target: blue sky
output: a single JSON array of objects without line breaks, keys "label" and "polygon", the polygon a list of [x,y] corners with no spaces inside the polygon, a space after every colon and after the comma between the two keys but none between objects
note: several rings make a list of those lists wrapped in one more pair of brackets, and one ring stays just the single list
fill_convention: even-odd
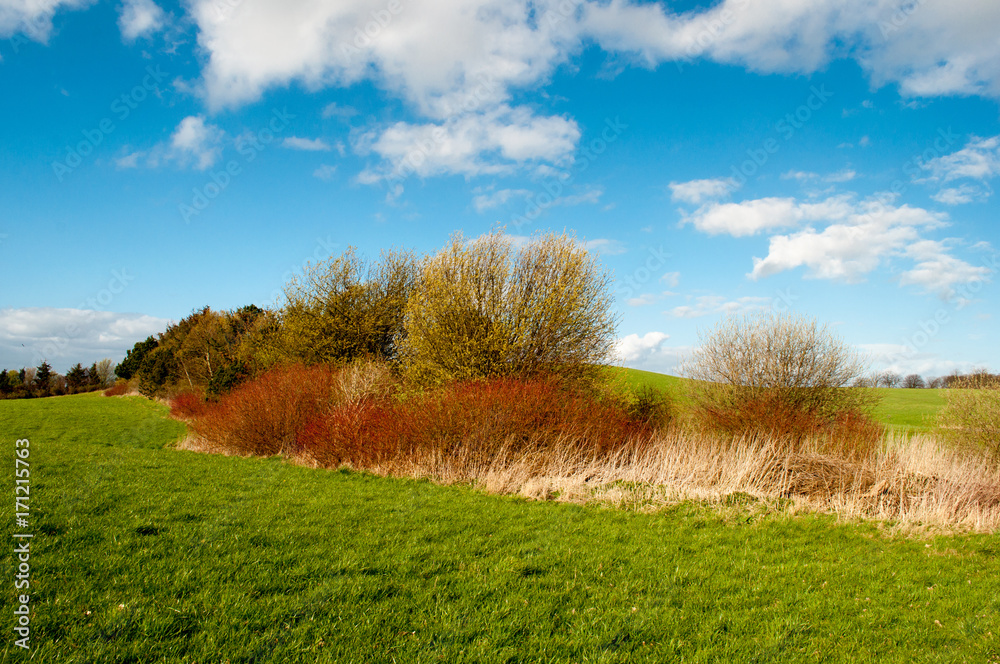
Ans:
[{"label": "blue sky", "polygon": [[9,269],[0,300],[0,368],[51,362],[58,371],[107,356],[118,359],[134,342],[205,305],[221,309],[276,303],[283,284],[309,260],[321,259],[353,245],[369,257],[392,245],[433,252],[456,230],[473,237],[501,224],[514,237],[541,231],[574,231],[615,275],[622,364],[673,373],[704,331],[726,315],[770,307],[813,316],[871,355],[875,368],[934,375],[983,366],[1000,369],[997,337],[998,204],[993,189],[1000,174],[1000,5],[992,1],[811,0],[698,2],[434,0],[344,0],[326,3],[267,0],[192,0],[182,3],[0,0],[0,253]]}]

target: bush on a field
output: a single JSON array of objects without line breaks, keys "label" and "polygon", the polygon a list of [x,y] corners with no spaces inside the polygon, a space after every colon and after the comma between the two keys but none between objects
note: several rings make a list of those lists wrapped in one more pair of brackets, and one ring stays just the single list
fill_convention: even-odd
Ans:
[{"label": "bush on a field", "polygon": [[108,396],[108,397],[124,395],[128,390],[129,386],[129,381],[122,378],[119,378],[114,385],[110,387],[103,392],[104,396]]},{"label": "bush on a field", "polygon": [[260,352],[273,359],[311,364],[342,364],[361,358],[391,362],[398,361],[398,347],[403,335],[403,316],[406,303],[413,289],[417,274],[417,262],[409,252],[385,252],[378,263],[369,264],[357,256],[353,248],[348,248],[342,255],[316,264],[308,265],[301,276],[294,277],[285,287],[285,302],[278,313],[279,324],[260,339]]},{"label": "bush on a field", "polygon": [[940,415],[940,422],[958,442],[983,448],[989,452],[996,460],[1000,462],[1000,376],[980,372],[967,376],[962,376],[952,382],[947,394],[947,403]]},{"label": "bush on a field", "polygon": [[848,420],[855,422],[868,417],[877,400],[875,393],[866,387],[847,387],[865,375],[866,367],[859,355],[826,328],[807,318],[773,313],[759,313],[726,319],[702,338],[701,346],[687,367],[688,374],[696,381],[693,388],[696,414],[710,427],[732,435],[759,433],[787,438],[793,441],[830,432]]},{"label": "bush on a field", "polygon": [[332,370],[323,366],[292,365],[284,367],[277,367],[257,378],[242,384],[207,407],[194,424],[195,433],[226,449],[249,455],[268,456],[280,453],[294,453],[296,435],[307,423],[328,410],[335,397],[335,376]]},{"label": "bush on a field", "polygon": [[440,385],[450,381],[513,376],[558,375],[571,380],[596,378],[599,365],[606,363],[614,342],[616,325],[609,276],[572,236],[540,235],[518,249],[504,233],[497,231],[467,243],[459,234],[444,249],[424,263],[418,285],[406,305],[404,355],[406,372],[420,384]]},{"label": "bush on a field", "polygon": [[458,382],[401,400],[384,395],[341,403],[309,422],[296,438],[303,452],[321,465],[331,467],[346,464],[364,468],[394,460],[459,457],[468,462],[487,464],[501,454],[540,453],[550,455],[571,449],[593,457],[609,454],[634,439],[650,439],[654,431],[650,423],[634,416],[617,401],[601,401],[565,382],[550,378],[521,379],[503,378]]}]

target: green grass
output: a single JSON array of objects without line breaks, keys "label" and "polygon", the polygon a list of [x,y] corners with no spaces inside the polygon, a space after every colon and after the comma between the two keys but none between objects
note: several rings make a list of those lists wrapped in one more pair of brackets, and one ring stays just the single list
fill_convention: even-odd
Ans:
[{"label": "green grass", "polygon": [[[219,457],[165,449],[183,433],[183,426],[165,419],[165,408],[140,399],[81,396],[0,403],[0,422],[13,470],[14,438],[31,438],[33,656],[39,662],[710,662],[1000,662],[1000,537],[979,535],[910,539],[884,536],[871,525],[837,524],[831,517],[775,514],[759,503],[716,509],[690,503],[649,514],[483,495],[469,488],[295,467],[279,460]],[[4,556],[6,635],[0,648],[5,662],[28,659],[12,645],[13,556]],[[2,518],[12,519],[11,499]]]},{"label": "green grass", "polygon": [[[876,419],[898,430],[907,431],[933,431],[936,427],[937,416],[946,403],[947,389],[920,389],[876,388],[881,401],[875,412]],[[646,385],[667,391],[675,397],[682,408],[690,404],[686,387],[688,379],[632,369],[624,369],[625,382],[628,386],[635,388]]]}]

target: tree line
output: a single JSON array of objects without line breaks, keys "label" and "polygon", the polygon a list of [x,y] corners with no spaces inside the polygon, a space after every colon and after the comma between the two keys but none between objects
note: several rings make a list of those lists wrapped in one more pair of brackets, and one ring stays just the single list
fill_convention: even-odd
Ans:
[{"label": "tree line", "polygon": [[56,373],[46,360],[36,367],[0,371],[0,398],[11,399],[56,396],[92,391],[106,388],[114,381],[114,361],[106,357],[86,368],[80,363],[75,364],[64,374]]}]

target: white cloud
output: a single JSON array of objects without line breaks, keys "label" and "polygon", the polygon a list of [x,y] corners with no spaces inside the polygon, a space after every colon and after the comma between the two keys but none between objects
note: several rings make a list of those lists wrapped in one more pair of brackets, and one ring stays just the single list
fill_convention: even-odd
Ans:
[{"label": "white cloud", "polygon": [[786,172],[781,175],[781,179],[794,179],[800,181],[809,181],[820,180],[824,182],[835,183],[840,183],[849,181],[854,179],[857,174],[854,170],[848,168],[843,170],[833,173],[824,176],[814,172],[795,171],[793,170]]},{"label": "white cloud", "polygon": [[925,168],[931,171],[934,177],[946,182],[962,178],[974,179],[983,181],[1000,175],[1000,135],[985,139],[973,138],[962,150],[927,161]]},{"label": "white cloud", "polygon": [[202,116],[190,116],[183,119],[172,134],[166,158],[176,161],[184,167],[192,163],[196,169],[205,170],[213,165],[221,153],[221,143],[224,133],[216,126],[206,123]]},{"label": "white cloud", "polygon": [[495,208],[506,204],[509,200],[517,198],[529,198],[534,192],[527,189],[502,189],[497,191],[477,190],[484,192],[475,194],[473,200],[473,204],[477,212],[482,212],[486,210]]},{"label": "white cloud", "polygon": [[772,304],[772,298],[753,296],[745,296],[732,300],[716,295],[710,295],[691,298],[692,304],[678,306],[664,313],[677,318],[695,318],[708,315],[721,314],[729,315],[752,310],[769,308]]},{"label": "white cloud", "polygon": [[792,198],[767,198],[750,200],[737,203],[712,203],[704,206],[683,219],[683,223],[691,223],[700,231],[713,235],[725,233],[737,237],[753,235],[763,231],[800,225],[804,222],[831,219],[841,219],[847,217],[852,211],[848,196],[831,197],[821,203],[800,203]]},{"label": "white cloud", "polygon": [[337,166],[333,165],[323,164],[313,171],[313,176],[321,180],[328,181],[332,180],[337,170]]},{"label": "white cloud", "polygon": [[[956,286],[967,284],[977,281],[989,281],[990,270],[983,266],[974,266],[949,254],[947,249],[941,242],[924,240],[910,245],[907,249],[907,255],[918,261],[916,266],[904,272],[900,278],[900,285],[916,285],[922,287],[925,291],[937,293],[942,297],[950,300],[956,297]],[[959,304],[965,301],[963,297]]]},{"label": "white cloud", "polygon": [[401,179],[413,175],[424,177],[446,174],[474,175],[510,173],[519,164],[545,162],[552,164],[568,163],[575,149],[581,133],[575,122],[560,116],[536,117],[528,109],[503,106],[487,113],[461,116],[447,120],[443,123],[416,125],[400,121],[381,132],[367,132],[356,137],[354,147],[359,154],[373,154],[381,158],[381,163],[364,171],[358,176],[361,183],[372,183],[387,179]]},{"label": "white cloud", "polygon": [[166,21],[166,15],[162,9],[151,0],[126,0],[121,8],[118,22],[123,38],[127,41],[133,41],[139,38],[159,31],[164,25]]},{"label": "white cloud", "polygon": [[292,136],[288,136],[283,140],[282,145],[287,148],[305,151],[330,151],[332,147],[320,138],[311,139]]},{"label": "white cloud", "polygon": [[43,43],[47,41],[52,29],[52,19],[55,13],[63,8],[70,9],[84,8],[92,4],[94,0],[0,0],[0,36],[5,38],[17,33],[21,33],[32,39]]},{"label": "white cloud", "polygon": [[116,166],[121,169],[137,168],[139,165],[139,159],[145,154],[141,151],[131,152],[120,157],[115,160]]},{"label": "white cloud", "polygon": [[861,350],[868,354],[872,361],[872,368],[874,372],[891,371],[901,375],[918,374],[926,379],[948,375],[953,372],[968,373],[978,367],[973,362],[958,362],[941,358],[933,352],[899,344],[875,343],[858,345]]},{"label": "white cloud", "polygon": [[659,278],[659,282],[665,284],[670,288],[674,288],[679,284],[680,278],[680,272],[673,271],[665,273]]},{"label": "white cloud", "polygon": [[930,197],[934,200],[947,205],[957,205],[986,200],[988,193],[979,187],[967,184],[963,184],[958,187],[945,188]]},{"label": "white cloud", "polygon": [[650,65],[667,60],[703,58],[725,63],[738,64],[759,72],[812,73],[839,56],[857,60],[876,86],[897,82],[903,94],[917,96],[972,94],[1000,97],[1000,42],[996,39],[1000,18],[1000,4],[978,0],[956,0],[946,3],[921,2],[899,20],[900,4],[881,0],[784,0],[778,8],[765,11],[756,3],[739,0],[724,0],[709,9],[678,14],[669,13],[663,6],[620,1],[603,4],[589,3],[584,6],[584,29],[606,48],[630,51]]},{"label": "white cloud", "polygon": [[58,372],[63,372],[78,361],[87,365],[105,357],[119,360],[137,342],[152,334],[164,331],[171,321],[142,314],[125,314],[83,309],[57,308],[10,308],[0,310],[0,365],[12,368],[37,365],[44,359],[50,362]]},{"label": "white cloud", "polygon": [[703,179],[684,182],[671,182],[668,186],[671,191],[672,201],[698,205],[707,200],[717,200],[723,198],[738,187],[738,183],[733,178],[718,178],[716,179]]},{"label": "white cloud", "polygon": [[619,339],[616,343],[615,349],[617,356],[626,361],[635,361],[661,350],[663,343],[670,337],[666,333],[655,331],[643,335],[631,334]]}]

